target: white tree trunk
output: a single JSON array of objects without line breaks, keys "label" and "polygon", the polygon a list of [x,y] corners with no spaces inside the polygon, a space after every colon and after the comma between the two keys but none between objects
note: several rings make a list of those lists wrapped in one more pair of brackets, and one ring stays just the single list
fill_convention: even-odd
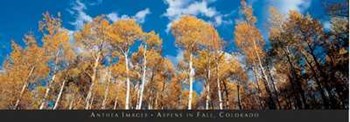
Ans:
[{"label": "white tree trunk", "polygon": [[145,44],[144,48],[143,57],[144,62],[143,60],[143,70],[142,79],[141,88],[139,101],[138,105],[136,109],[140,110],[142,107],[143,94],[145,82],[146,82],[146,75],[147,65],[147,61],[146,57],[147,59],[146,55],[147,47]]},{"label": "white tree trunk", "polygon": [[[210,66],[208,66],[207,83],[206,88],[207,92],[206,99],[206,110],[210,109],[209,108],[210,94],[210,83],[211,73]],[[211,63],[207,64],[210,65],[210,64]]]},{"label": "white tree trunk", "polygon": [[88,109],[91,109],[92,107],[93,102],[95,98],[94,94],[92,94],[92,97],[88,107]]},{"label": "white tree trunk", "polygon": [[189,66],[190,70],[189,79],[190,88],[189,95],[188,106],[188,110],[191,110],[192,108],[192,101],[193,87],[192,89],[193,85],[192,87],[193,83],[194,71],[192,61],[193,56],[191,52],[190,57]]},{"label": "white tree trunk", "polygon": [[207,92],[206,99],[206,110],[210,109],[209,108],[210,94],[210,87],[209,82],[206,87]]},{"label": "white tree trunk", "polygon": [[206,90],[207,90],[207,94],[205,104],[205,109],[208,110],[209,108],[210,94],[210,87],[209,82],[206,87],[207,87]]},{"label": "white tree trunk", "polygon": [[69,106],[69,110],[72,110],[73,108],[74,98],[71,98],[71,100]]},{"label": "white tree trunk", "polygon": [[126,78],[127,85],[126,83],[127,87],[126,96],[125,105],[125,109],[128,110],[129,108],[130,94],[130,86],[129,71],[129,65],[128,67],[129,63],[128,56],[127,52],[124,53],[125,60],[126,74],[127,75]]},{"label": "white tree trunk", "polygon": [[55,79],[56,75],[53,75],[51,79],[48,83],[48,86],[47,86],[45,94],[41,102],[40,108],[38,109],[42,110],[44,107],[46,103],[46,100],[48,96],[50,90],[51,84]]},{"label": "white tree trunk", "polygon": [[93,73],[91,77],[91,85],[90,85],[88,93],[85,101],[86,103],[85,109],[88,109],[89,107],[89,103],[92,95],[92,91],[94,86],[97,72],[97,68],[99,64],[100,56],[100,55],[98,52],[97,58],[95,60],[93,69]]},{"label": "white tree trunk", "polygon": [[53,108],[53,110],[57,109],[59,101],[60,101],[63,91],[65,86],[66,80],[64,80],[61,86],[59,93],[55,102],[55,104]]},{"label": "white tree trunk", "polygon": [[151,110],[152,109],[151,104],[149,101],[148,106],[148,110]]},{"label": "white tree trunk", "polygon": [[137,94],[136,98],[135,109],[139,108],[138,107],[139,99],[140,93],[141,95],[140,90],[140,85],[141,87],[140,83],[137,83],[135,87],[135,90]]},{"label": "white tree trunk", "polygon": [[118,95],[116,95],[116,96],[113,108],[114,111],[117,107],[118,100],[117,102],[118,98]]},{"label": "white tree trunk", "polygon": [[54,74],[51,79],[48,83],[48,86],[47,86],[45,94],[41,102],[41,104],[39,108],[41,111],[43,109],[46,103],[46,100],[48,96],[52,82],[55,80],[57,67],[58,62],[57,58],[59,55],[60,50],[59,52],[58,50],[56,54],[55,57],[56,55],[55,59]]},{"label": "white tree trunk", "polygon": [[223,104],[221,90],[220,81],[219,77],[219,73],[217,72],[219,72],[218,67],[219,65],[217,61],[216,64],[216,78],[218,90],[219,105],[219,109],[222,110],[223,108]]},{"label": "white tree trunk", "polygon": [[26,81],[22,87],[19,97],[16,101],[14,108],[14,109],[18,109],[17,108],[22,97],[26,88],[28,85],[28,84]]},{"label": "white tree trunk", "polygon": [[35,67],[32,67],[29,73],[24,82],[24,84],[22,88],[19,96],[17,100],[16,101],[14,108],[15,109],[17,109],[18,105],[19,105],[20,101],[21,100],[26,88],[27,88],[28,84],[28,81],[32,74],[33,74]]},{"label": "white tree trunk", "polygon": [[254,41],[253,40],[254,44],[253,42],[254,46],[253,49],[254,47],[254,51],[258,59],[259,65],[259,69],[260,67],[263,76],[266,82],[269,83],[269,81],[267,75],[266,75],[264,67],[262,65],[261,59],[259,54],[258,53],[256,49],[256,42]]},{"label": "white tree trunk", "polygon": [[159,96],[157,92],[155,102],[154,109],[158,109],[158,98]]},{"label": "white tree trunk", "polygon": [[263,105],[261,99],[262,98],[261,95],[261,91],[258,80],[259,78],[257,77],[259,77],[257,72],[254,66],[252,68],[254,75],[255,80],[256,82],[258,95],[256,96],[258,96],[258,100],[259,104],[260,104],[259,109],[263,109]]},{"label": "white tree trunk", "polygon": [[102,109],[105,109],[106,105],[107,98],[108,96],[109,90],[110,78],[111,78],[110,74],[111,76],[110,71],[108,71],[107,74],[107,83],[104,95],[104,98],[102,102]]}]

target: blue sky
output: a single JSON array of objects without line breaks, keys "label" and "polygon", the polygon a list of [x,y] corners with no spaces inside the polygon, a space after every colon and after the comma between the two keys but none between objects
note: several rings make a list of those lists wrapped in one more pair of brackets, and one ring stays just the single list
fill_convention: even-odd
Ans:
[{"label": "blue sky", "polygon": [[[62,16],[63,26],[73,32],[81,27],[82,24],[89,21],[98,15],[105,14],[112,22],[121,18],[134,18],[141,23],[144,30],[149,31],[153,30],[160,34],[164,42],[163,49],[165,50],[163,55],[173,60],[179,59],[182,50],[177,49],[174,43],[174,39],[168,31],[171,22],[177,19],[182,15],[188,14],[196,16],[203,19],[212,24],[217,28],[221,36],[227,43],[226,51],[236,51],[233,42],[233,30],[235,22],[240,18],[239,14],[240,0],[183,0],[32,0],[28,1],[18,0],[2,0],[0,3],[0,62],[2,62],[11,51],[10,46],[10,40],[13,39],[20,44],[24,44],[22,40],[24,34],[30,32],[34,33],[38,40],[41,36],[38,30],[38,21],[42,19],[42,14],[47,11],[53,14],[60,12]],[[276,6],[281,12],[286,13],[290,10],[297,10],[305,13],[307,12],[316,17],[327,20],[328,19],[324,14],[319,0],[247,0],[253,6],[254,12],[258,19],[257,25],[263,34],[267,36],[266,25],[268,14],[268,6]]]},{"label": "blue sky", "polygon": [[[53,14],[60,12],[64,27],[73,32],[81,28],[82,24],[90,21],[95,17],[102,14],[106,15],[110,21],[115,21],[122,18],[134,18],[140,23],[145,31],[149,31],[153,30],[160,34],[163,41],[163,56],[167,57],[175,63],[182,58],[182,51],[175,46],[174,39],[169,31],[169,27],[173,21],[177,19],[182,15],[194,15],[214,25],[218,30],[220,35],[227,43],[226,52],[238,51],[234,46],[233,38],[233,30],[235,22],[240,18],[239,10],[240,6],[240,0],[0,0],[0,64],[11,53],[10,40],[14,39],[19,45],[24,45],[22,39],[24,34],[30,32],[34,34],[39,41],[41,35],[38,31],[38,23],[41,19],[43,13],[47,11]],[[296,10],[303,13],[308,13],[317,18],[322,20],[325,26],[329,26],[328,22],[329,18],[325,15],[322,5],[318,0],[248,0],[248,3],[253,6],[255,14],[258,20],[257,26],[266,38],[268,33],[266,24],[268,20],[268,7],[273,6],[285,14],[290,10]],[[201,87],[200,83],[195,83],[195,86]]]}]

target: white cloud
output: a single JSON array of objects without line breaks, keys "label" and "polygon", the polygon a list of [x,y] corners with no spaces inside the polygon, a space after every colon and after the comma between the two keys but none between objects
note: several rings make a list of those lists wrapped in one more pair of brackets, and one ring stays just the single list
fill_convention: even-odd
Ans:
[{"label": "white cloud", "polygon": [[138,22],[143,23],[144,23],[145,19],[148,14],[151,14],[150,10],[148,9],[150,8],[146,8],[146,9],[140,11],[136,13],[134,17]]},{"label": "white cloud", "polygon": [[84,23],[92,21],[92,17],[88,15],[85,11],[87,9],[86,5],[79,0],[77,0],[73,3],[73,7],[69,10],[68,10],[72,15],[76,16],[76,20],[73,22],[70,23],[75,26],[75,29],[80,29],[84,24]]},{"label": "white cloud", "polygon": [[189,4],[191,0],[166,0],[164,1],[168,6],[167,10],[166,8],[166,13],[164,13],[164,16],[168,17],[171,20],[173,20],[179,17],[182,13],[182,8],[183,10],[185,6],[189,6],[187,5]]},{"label": "white cloud", "polygon": [[[75,30],[78,30],[82,28],[85,23],[90,22],[93,20],[93,17],[92,17],[85,12],[87,10],[87,6],[85,5],[90,5],[90,6],[94,5],[98,5],[102,3],[104,1],[100,0],[96,1],[97,2],[92,2],[85,4],[81,1],[79,0],[77,0],[72,3],[72,8],[68,9],[68,12],[77,18],[75,18],[75,21],[69,23],[74,26],[75,26]],[[115,21],[120,19],[129,18],[135,19],[136,21],[140,23],[144,23],[145,19],[147,16],[147,15],[151,14],[151,12],[148,7],[146,9],[139,11],[134,15],[132,16],[125,15],[119,16],[118,13],[114,12],[107,14],[107,18],[112,21]]]},{"label": "white cloud", "polygon": [[275,0],[272,2],[277,2],[277,6],[278,8],[281,12],[286,14],[287,13],[291,10],[293,10],[301,12],[305,11],[306,9],[310,7],[311,3],[311,0],[279,0],[275,1]]},{"label": "white cloud", "polygon": [[107,18],[112,21],[114,21],[112,22],[116,21],[120,19],[117,13],[111,12],[113,13],[107,14]]},{"label": "white cloud", "polygon": [[175,67],[179,62],[180,61],[184,59],[184,51],[180,49],[177,50],[177,55],[175,56],[170,55],[166,55],[165,58],[168,58],[174,65]]},{"label": "white cloud", "polygon": [[127,15],[123,15],[119,16],[118,13],[114,12],[107,14],[107,18],[112,21],[113,21],[113,22],[118,20],[120,19],[124,19],[129,18],[134,19],[138,22],[140,23],[144,23],[145,19],[147,16],[147,15],[151,14],[151,10],[150,12],[149,8],[146,8],[146,9],[139,11],[134,15],[132,16]]},{"label": "white cloud", "polygon": [[104,1],[102,0],[96,0],[90,3],[88,4],[91,5],[99,5]]},{"label": "white cloud", "polygon": [[216,23],[220,25],[222,24],[222,17],[220,16],[218,16],[213,19],[215,19],[215,23]]},{"label": "white cloud", "polygon": [[[84,24],[92,21],[93,19],[94,18],[86,13],[87,7],[88,6],[92,6],[101,4],[103,1],[104,0],[99,0],[95,2],[87,2],[83,3],[83,2],[79,0],[75,0],[75,1],[71,3],[71,8],[66,10],[71,14],[71,15],[75,17],[75,21],[69,23],[75,27],[73,30],[69,30],[67,29],[69,33],[70,41],[72,43],[74,43],[74,32],[82,28]],[[129,18],[135,19],[137,22],[142,23],[144,22],[147,15],[151,14],[151,12],[148,7],[146,9],[139,11],[136,14],[132,16],[125,15],[119,16],[118,13],[114,12],[112,12],[106,15],[106,17],[110,20],[114,22],[120,19]],[[82,53],[87,52],[87,50],[83,48],[79,47],[74,49],[76,53]]]},{"label": "white cloud", "polygon": [[168,6],[168,7],[163,15],[164,16],[166,16],[170,21],[168,25],[167,26],[166,32],[169,32],[169,30],[173,21],[175,21],[181,17],[181,16],[186,15],[198,16],[202,17],[209,18],[209,21],[207,21],[215,26],[219,26],[224,23],[231,23],[227,20],[223,20],[228,16],[226,16],[217,11],[215,7],[211,7],[208,5],[216,1],[214,0],[205,0],[198,2],[200,1],[186,0],[166,0],[164,1]]},{"label": "white cloud", "polygon": [[213,16],[218,14],[218,13],[214,8],[208,7],[208,3],[205,1],[201,1],[203,2],[195,2],[191,4],[185,9],[182,10],[183,14],[186,14],[197,15],[201,14],[207,17],[213,17]]},{"label": "white cloud", "polygon": [[329,21],[325,21],[322,23],[325,30],[330,30],[331,28],[331,22]]}]

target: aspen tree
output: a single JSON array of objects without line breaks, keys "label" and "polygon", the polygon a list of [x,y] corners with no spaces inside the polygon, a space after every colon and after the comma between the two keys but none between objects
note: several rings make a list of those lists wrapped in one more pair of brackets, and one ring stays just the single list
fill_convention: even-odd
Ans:
[{"label": "aspen tree", "polygon": [[114,47],[119,51],[116,53],[120,53],[121,57],[119,58],[123,57],[125,61],[126,77],[126,85],[127,89],[126,90],[125,105],[125,109],[129,109],[130,105],[130,85],[131,87],[129,72],[129,57],[130,49],[131,45],[133,45],[135,41],[142,38],[143,32],[141,27],[137,24],[135,20],[129,19],[122,19],[124,20],[119,20],[112,24],[109,28],[108,35],[110,40],[111,40],[113,47]]},{"label": "aspen tree", "polygon": [[208,34],[208,29],[207,31],[209,25],[203,21],[194,17],[190,16],[183,16],[178,20],[173,23],[171,29],[174,36],[176,40],[176,44],[180,47],[184,49],[188,57],[186,55],[186,57],[188,61],[189,72],[188,70],[189,78],[189,90],[188,101],[189,99],[188,106],[188,110],[192,110],[192,104],[193,84],[194,80],[195,70],[193,66],[193,61],[195,57],[194,55],[195,55],[198,50],[199,46],[204,44],[206,42],[203,40],[209,40],[203,35]]},{"label": "aspen tree", "polygon": [[49,60],[52,60],[54,66],[53,67],[51,72],[53,73],[50,80],[48,81],[48,85],[47,85],[45,94],[41,101],[40,108],[38,109],[43,109],[46,105],[47,97],[49,96],[51,84],[55,80],[58,69],[60,66],[59,62],[65,61],[69,62],[74,58],[74,54],[73,49],[69,41],[69,37],[68,32],[67,30],[62,28],[61,25],[61,20],[59,19],[60,15],[59,14],[57,18],[49,14],[50,13],[46,13],[45,12],[43,21],[40,22],[40,26],[39,27],[43,34],[44,34],[43,41],[43,47]]},{"label": "aspen tree", "polygon": [[[133,58],[137,58],[142,57],[138,62],[140,63],[142,62],[142,72],[140,90],[138,94],[139,94],[139,99],[137,104],[136,109],[141,109],[143,100],[145,84],[147,82],[146,77],[146,73],[149,68],[152,71],[153,68],[155,68],[154,65],[157,61],[155,61],[161,56],[154,56],[154,53],[159,53],[159,52],[161,48],[162,41],[158,35],[153,31],[148,33],[147,33],[143,36],[145,36],[139,49],[139,53],[141,54],[136,54]],[[156,58],[157,59],[153,61],[152,60],[152,58]],[[147,60],[151,59],[152,62],[151,62]],[[138,59],[134,59],[136,60]],[[139,61],[141,60],[143,61]],[[140,56],[141,55],[143,56]]]},{"label": "aspen tree", "polygon": [[80,55],[83,55],[90,64],[89,64],[92,70],[93,71],[87,71],[88,76],[90,77],[90,81],[91,81],[85,101],[86,102],[85,109],[89,109],[90,103],[91,103],[92,93],[97,80],[98,70],[100,68],[102,59],[111,51],[109,47],[108,46],[110,43],[107,36],[107,30],[109,27],[109,23],[107,20],[100,16],[101,17],[96,17],[92,22],[85,24],[83,28],[79,32],[75,33],[75,37],[76,43],[80,46],[79,49],[85,51]]},{"label": "aspen tree", "polygon": [[259,31],[255,26],[256,20],[255,16],[253,16],[252,8],[245,4],[248,4],[243,0],[241,6],[242,4],[242,11],[244,15],[244,21],[239,23],[235,26],[235,33],[234,31],[235,38],[235,42],[243,51],[246,55],[248,60],[258,67],[261,73],[264,80],[265,89],[269,96],[269,106],[272,110],[276,108],[276,106],[273,99],[271,91],[268,84],[269,84],[269,80],[267,76],[266,71],[262,63],[263,61],[263,56],[265,55],[263,49],[264,45],[264,41]]},{"label": "aspen tree", "polygon": [[[2,102],[1,101],[2,108],[10,108],[12,109],[14,105],[11,104],[18,99],[17,97],[21,88],[23,89],[24,86],[24,90],[27,84],[23,83],[25,77],[17,77],[21,74],[19,74],[19,70],[23,69],[24,54],[23,53],[24,49],[17,44],[13,39],[11,42],[12,53],[11,51],[10,55],[5,61],[3,65],[4,72],[0,74],[2,83],[1,81],[0,83],[2,88],[1,90],[1,94],[2,93],[0,98]],[[15,97],[12,96],[17,96]]]},{"label": "aspen tree", "polygon": [[[34,36],[30,34],[26,35],[25,34],[24,40],[27,47],[26,48],[23,52],[22,58],[21,62],[17,62],[20,64],[16,64],[14,65],[21,66],[22,72],[21,70],[21,74],[26,76],[16,76],[19,77],[23,77],[24,79],[22,80],[23,84],[18,97],[14,106],[14,109],[18,109],[17,108],[21,101],[23,97],[24,94],[25,96],[25,91],[27,91],[27,86],[28,88],[29,83],[34,82],[45,77],[48,73],[48,66],[46,65],[47,59],[44,52],[43,48],[39,47]],[[32,58],[35,57],[37,58]]]}]

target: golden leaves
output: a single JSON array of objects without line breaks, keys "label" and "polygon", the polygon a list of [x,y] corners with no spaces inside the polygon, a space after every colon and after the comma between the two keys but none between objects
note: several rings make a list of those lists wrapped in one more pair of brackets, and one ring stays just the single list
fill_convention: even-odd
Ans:
[{"label": "golden leaves", "polygon": [[272,7],[270,9],[270,15],[269,22],[270,26],[269,37],[271,41],[274,41],[276,37],[277,38],[278,38],[283,28],[282,27],[284,20],[284,18],[282,14],[278,12],[278,10],[276,8]]},{"label": "golden leaves", "polygon": [[91,49],[97,48],[101,48],[100,46],[109,41],[107,37],[109,25],[108,21],[100,16],[95,18],[94,17],[93,21],[88,23],[84,25],[82,29],[74,34],[75,39],[80,46],[82,46],[82,48]]},{"label": "golden leaves", "polygon": [[[60,18],[45,13],[44,18],[40,23],[39,28],[43,35],[42,39],[43,43],[42,47],[38,45],[34,36],[30,34],[26,35],[24,39],[26,46],[22,47],[12,41],[12,53],[4,65],[5,72],[0,74],[0,101],[7,101],[6,105],[0,102],[0,109],[16,100],[11,96],[16,96],[24,83],[31,82],[36,82],[48,77],[51,69],[51,61],[57,58],[64,68],[54,72],[56,77],[52,87],[56,93],[62,79],[67,81],[68,87],[64,88],[64,96],[73,96],[63,102],[67,107],[69,102],[74,100],[75,108],[83,108],[85,103],[84,98],[91,82],[96,83],[92,91],[94,98],[93,107],[97,108],[106,89],[109,84],[107,108],[111,108],[116,99],[118,106],[123,106],[125,102],[126,85],[125,80],[130,77],[131,85],[131,103],[135,104],[142,74],[145,70],[145,104],[159,104],[152,107],[179,108],[179,103],[186,107],[189,93],[183,86],[188,84],[192,77],[196,81],[205,81],[209,86],[210,98],[215,105],[217,98],[216,94],[217,90],[225,91],[227,96],[230,100],[224,102],[235,102],[234,98],[237,94],[242,95],[242,102],[249,100],[248,95],[255,93],[256,87],[265,88],[264,81],[257,75],[256,82],[250,81],[247,75],[252,71],[248,67],[256,65],[256,61],[260,60],[260,67],[266,67],[267,71],[272,70],[267,79],[279,81],[276,87],[287,86],[288,80],[295,81],[300,79],[294,79],[291,70],[295,70],[296,77],[309,75],[310,69],[301,67],[303,60],[312,58],[312,51],[305,50],[307,44],[315,44],[320,47],[328,44],[334,48],[333,52],[327,50],[326,54],[330,52],[335,56],[327,55],[325,62],[320,63],[322,69],[326,66],[330,72],[333,67],[327,67],[330,62],[340,66],[342,62],[347,63],[347,59],[348,49],[340,46],[348,44],[348,20],[337,18],[332,18],[331,39],[328,43],[322,41],[324,35],[322,26],[320,22],[308,15],[305,16],[295,11],[290,12],[286,19],[274,8],[270,9],[271,17],[269,39],[278,54],[283,61],[275,61],[280,59],[269,57],[264,57],[265,53],[264,49],[265,43],[261,33],[255,25],[257,20],[253,13],[253,9],[244,2],[242,2],[244,21],[236,24],[234,35],[236,44],[245,55],[241,55],[248,60],[247,67],[240,63],[235,56],[223,51],[223,41],[214,26],[194,16],[183,16],[172,24],[171,31],[176,40],[176,44],[184,49],[183,60],[179,61],[178,66],[174,67],[171,61],[162,54],[163,39],[154,31],[144,32],[139,24],[134,19],[122,19],[112,23],[103,16],[98,16],[91,22],[85,24],[82,29],[74,33],[75,38],[71,39],[70,31],[62,27]],[[43,95],[44,87],[38,87],[26,94],[26,100],[32,102],[31,97],[35,97],[36,93]],[[104,70],[111,68],[111,82],[104,82],[106,76]],[[288,52],[290,57],[290,66],[286,66],[287,60],[283,60]],[[194,91],[195,100],[192,101],[194,105],[201,99]],[[142,43],[138,49],[131,49],[137,41]],[[189,70],[192,62],[195,76],[190,75]],[[315,61],[311,62],[310,67],[316,64],[319,59],[316,55]],[[313,79],[301,79],[301,81],[316,81]],[[97,73],[93,81],[91,80],[94,73]],[[263,96],[257,96],[264,98],[267,93],[263,92]],[[299,56],[302,50],[305,56]],[[131,62],[127,59],[132,54]],[[35,69],[31,76],[31,69]],[[218,82],[221,89],[217,88]],[[279,78],[275,78],[277,73]],[[79,56],[75,57],[76,52]],[[326,75],[323,79],[327,80]],[[339,75],[339,72],[333,74]],[[345,38],[344,40],[338,38]]]},{"label": "golden leaves", "polygon": [[57,63],[58,58],[64,58],[67,60],[73,60],[75,54],[74,54],[72,45],[69,41],[70,39],[69,35],[68,30],[61,27],[60,13],[57,17],[50,15],[48,12],[43,15],[44,17],[42,21],[40,21],[39,26],[40,31],[43,33],[43,47],[46,53],[46,55],[49,59],[56,60]]},{"label": "golden leaves", "polygon": [[331,19],[332,26],[331,27],[332,32],[336,35],[337,35],[341,36],[339,35],[343,32],[344,33],[348,33],[349,31],[348,27],[349,25],[349,20],[345,18],[335,17]]},{"label": "golden leaves", "polygon": [[262,36],[257,28],[252,25],[245,22],[243,22],[236,25],[234,34],[235,36],[235,41],[236,45],[242,49],[247,56],[249,61],[257,60],[256,52],[257,53],[261,55],[263,54],[263,51],[264,41],[262,37]]},{"label": "golden leaves", "polygon": [[12,53],[10,54],[10,58],[13,64],[16,65],[19,60],[20,63],[23,54],[23,50],[13,39],[11,42]]},{"label": "golden leaves", "polygon": [[254,26],[256,22],[256,19],[254,15],[253,14],[253,9],[249,6],[245,5],[248,4],[244,1],[241,1],[243,14],[245,15],[245,21],[238,23],[235,27],[235,33],[234,31],[235,41],[236,45],[247,55],[248,62],[253,62],[258,60],[259,56],[264,55],[263,50],[264,45],[264,41],[262,36],[257,28]]},{"label": "golden leaves", "polygon": [[112,74],[123,76],[127,75],[126,74],[125,61],[121,61],[123,60],[119,61],[120,62],[114,65],[112,65]]},{"label": "golden leaves", "polygon": [[249,24],[253,24],[252,25],[256,23],[257,19],[256,18],[253,14],[253,10],[250,5],[249,7],[246,2],[247,1],[241,1],[242,9],[242,11],[246,20]]},{"label": "golden leaves", "polygon": [[135,20],[131,19],[121,19],[123,20],[119,20],[112,24],[108,29],[109,30],[107,34],[113,42],[112,43],[116,45],[121,45],[126,46],[123,48],[125,48],[133,44],[136,40],[141,38],[143,34],[143,32],[140,26]]},{"label": "golden leaves", "polygon": [[207,46],[212,46],[219,49],[220,39],[215,29],[211,25],[207,23],[202,20],[192,16],[183,16],[178,20],[173,23],[171,29],[174,36],[178,45],[183,47],[191,52],[195,50],[196,47],[200,45]]},{"label": "golden leaves", "polygon": [[61,26],[60,14],[58,14],[58,18],[54,17],[48,12],[47,12],[42,15],[44,16],[43,20],[39,22],[39,30],[43,32],[48,32],[49,35],[53,35],[54,33],[58,33],[57,32]]},{"label": "golden leaves", "polygon": [[150,46],[150,47],[159,46],[159,48],[162,44],[162,39],[160,38],[158,34],[157,34],[153,31],[150,32],[145,34],[145,40],[146,44]]}]

